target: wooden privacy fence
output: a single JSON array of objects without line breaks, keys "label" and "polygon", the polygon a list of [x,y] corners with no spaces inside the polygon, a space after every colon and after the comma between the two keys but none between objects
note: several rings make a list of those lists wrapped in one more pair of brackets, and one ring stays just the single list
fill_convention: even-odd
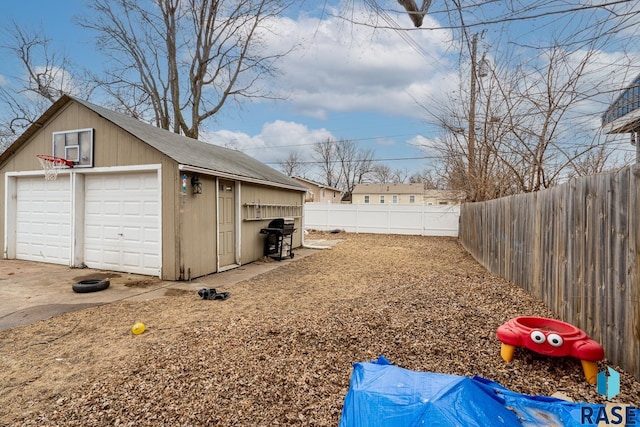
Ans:
[{"label": "wooden privacy fence", "polygon": [[460,210],[460,205],[433,206],[429,205],[419,205],[415,206],[386,204],[382,205],[305,203],[304,208],[304,228],[324,231],[340,229],[348,232],[365,233],[399,234],[433,236],[457,236]]},{"label": "wooden privacy fence", "polygon": [[563,320],[583,329],[604,347],[608,359],[640,379],[640,291],[638,281],[638,243],[640,239],[640,168],[631,166],[617,172],[573,179],[567,183],[541,192],[517,195],[480,203],[463,204],[461,208],[459,238],[463,246],[492,273],[504,277],[538,297]]}]

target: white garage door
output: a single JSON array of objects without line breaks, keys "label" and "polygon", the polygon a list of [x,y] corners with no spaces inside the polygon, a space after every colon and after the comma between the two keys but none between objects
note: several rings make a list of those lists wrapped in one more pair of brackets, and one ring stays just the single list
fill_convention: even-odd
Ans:
[{"label": "white garage door", "polygon": [[62,177],[54,181],[47,181],[42,177],[30,178],[25,177],[17,179],[16,222],[16,258],[18,259],[70,265],[71,219],[70,182],[68,177]]},{"label": "white garage door", "polygon": [[160,210],[158,176],[156,172],[145,173],[98,175],[87,175],[85,179],[85,210],[84,261],[88,267],[152,275],[158,275],[160,267]]}]

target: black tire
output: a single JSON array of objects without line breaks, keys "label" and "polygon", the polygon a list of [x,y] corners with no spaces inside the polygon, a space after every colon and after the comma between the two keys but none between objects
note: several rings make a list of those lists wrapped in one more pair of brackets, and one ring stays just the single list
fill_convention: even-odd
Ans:
[{"label": "black tire", "polygon": [[87,293],[101,291],[108,288],[110,284],[109,280],[92,279],[90,280],[83,280],[76,283],[72,286],[73,291],[77,293]]},{"label": "black tire", "polygon": [[293,259],[295,254],[292,252],[290,254],[290,258]]}]

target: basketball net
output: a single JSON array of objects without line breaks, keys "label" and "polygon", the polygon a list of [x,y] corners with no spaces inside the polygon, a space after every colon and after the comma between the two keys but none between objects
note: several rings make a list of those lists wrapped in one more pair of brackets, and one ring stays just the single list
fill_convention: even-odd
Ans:
[{"label": "basketball net", "polygon": [[58,174],[60,170],[66,166],[69,166],[69,162],[65,159],[52,156],[44,155],[37,155],[37,157],[41,166],[44,171],[45,176],[45,180],[51,181],[57,179]]}]

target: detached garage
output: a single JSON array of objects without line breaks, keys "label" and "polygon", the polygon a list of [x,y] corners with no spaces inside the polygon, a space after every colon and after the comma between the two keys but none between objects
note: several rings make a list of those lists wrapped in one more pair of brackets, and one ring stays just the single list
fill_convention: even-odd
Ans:
[{"label": "detached garage", "polygon": [[[18,259],[151,275],[167,280],[185,280],[229,269],[257,260],[264,255],[264,236],[258,232],[274,218],[291,217],[296,221],[292,247],[301,246],[302,208],[306,188],[294,180],[240,152],[201,142],[163,130],[93,104],[64,95],[0,156],[0,171],[5,180],[0,192],[4,202],[2,235],[5,259]],[[52,155],[60,167],[46,173],[42,168],[52,166]]]}]

